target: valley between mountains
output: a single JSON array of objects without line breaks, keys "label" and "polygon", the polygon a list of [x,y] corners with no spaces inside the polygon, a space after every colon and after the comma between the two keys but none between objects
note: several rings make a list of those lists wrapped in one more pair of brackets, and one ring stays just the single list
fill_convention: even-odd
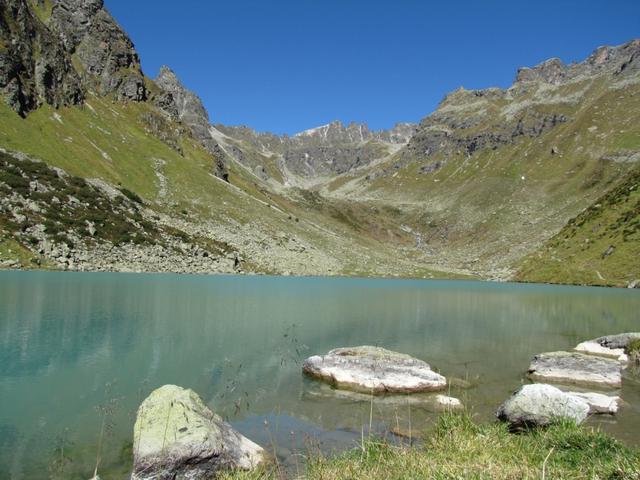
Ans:
[{"label": "valley between mountains", "polygon": [[416,124],[400,123],[388,131],[372,131],[365,125],[336,122],[287,137],[257,132],[250,128],[217,124],[195,93],[185,88],[171,68],[163,67],[154,79],[144,74],[134,44],[99,0],[4,0],[0,2],[0,246],[1,268],[300,275],[331,275],[510,280],[628,287],[640,281],[640,40],[598,48],[582,62],[566,64],[556,58],[517,72],[509,89],[457,90],[446,95],[436,110]]}]

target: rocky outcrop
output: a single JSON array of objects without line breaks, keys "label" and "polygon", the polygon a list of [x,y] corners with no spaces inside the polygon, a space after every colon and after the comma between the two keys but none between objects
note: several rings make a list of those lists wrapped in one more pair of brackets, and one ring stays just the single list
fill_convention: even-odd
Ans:
[{"label": "rocky outcrop", "polygon": [[[113,94],[118,100],[144,101],[148,95],[138,55],[130,39],[104,7],[102,0],[52,0],[50,16],[46,10],[50,4],[30,2],[26,0],[8,0],[0,3],[0,88],[8,104],[19,114],[24,116],[44,103],[57,107],[83,103],[85,89],[91,89],[102,95]],[[49,16],[46,24],[40,19]],[[37,14],[36,9],[42,10],[42,16]],[[72,57],[78,61],[72,64]]]},{"label": "rocky outcrop", "polygon": [[142,101],[146,100],[147,90],[142,72],[138,55],[131,40],[105,8],[102,0],[54,0],[50,21],[51,29],[60,35],[68,52],[76,57],[81,65],[84,81],[96,87],[100,95],[115,94],[119,100]]},{"label": "rocky outcrop", "polygon": [[196,94],[185,88],[173,71],[164,65],[155,80],[156,84],[164,91],[157,99],[157,105],[189,128],[192,134],[216,159],[215,170],[216,176],[223,179],[228,179],[228,170],[225,160],[226,154],[213,137],[211,133],[211,127],[208,114],[201,100]]},{"label": "rocky outcrop", "polygon": [[616,360],[602,358],[575,352],[550,352],[536,355],[529,367],[528,374],[529,378],[535,381],[540,381],[574,385],[594,386],[608,388],[621,388],[621,364]]},{"label": "rocky outcrop", "polygon": [[265,453],[262,448],[243,436],[211,411],[194,391],[171,385],[165,385],[151,393],[139,407],[134,428],[134,460],[132,480],[162,480],[175,479],[192,480],[213,478],[220,470],[236,469],[251,470],[265,461]]},{"label": "rocky outcrop", "polygon": [[557,58],[550,59],[532,68],[523,67],[519,69],[516,78],[516,83],[541,82],[556,85],[604,74],[624,75],[637,73],[640,69],[640,40],[634,40],[619,46],[603,46],[598,48],[583,62],[567,65]]},{"label": "rocky outcrop", "polygon": [[[479,90],[468,90],[461,88],[447,95],[433,113],[422,120],[416,132],[399,156],[399,164],[403,165],[417,159],[424,159],[440,153],[446,156],[462,153],[469,155],[486,148],[493,149],[513,143],[522,137],[537,138],[561,124],[572,120],[560,111],[551,111],[563,102],[571,103],[571,97],[561,93],[559,99],[551,99],[551,90],[569,83],[593,79],[608,75],[613,79],[629,77],[640,72],[640,39],[616,47],[601,47],[581,63],[566,65],[559,59],[553,58],[531,68],[522,68],[518,70],[515,81],[511,87],[506,89],[494,88]],[[545,106],[537,110],[538,105]]]},{"label": "rocky outcrop", "polygon": [[303,364],[303,371],[308,375],[326,382],[337,388],[372,394],[401,393],[412,393],[436,391],[446,388],[447,383],[445,377],[433,371],[426,362],[407,355],[372,346],[361,346],[357,347],[335,349],[322,356],[313,356],[305,360]]},{"label": "rocky outcrop", "polygon": [[579,424],[587,418],[590,408],[587,402],[575,396],[566,393],[550,385],[540,384],[524,385],[498,408],[496,415],[501,421],[508,422],[513,428],[532,427],[542,427],[547,426],[555,420],[563,418],[572,420]]},{"label": "rocky outcrop", "polygon": [[640,332],[631,332],[614,335],[605,336],[583,342],[574,347],[576,351],[592,355],[616,359],[622,362],[627,362],[629,358],[628,355],[628,348],[631,343],[640,339]]},{"label": "rocky outcrop", "polygon": [[56,35],[52,34],[34,13],[29,3],[25,0],[8,0],[0,2],[0,90],[9,106],[20,115],[24,116],[44,103],[57,107],[82,103],[84,94],[79,77],[72,66],[71,60],[61,41]]}]

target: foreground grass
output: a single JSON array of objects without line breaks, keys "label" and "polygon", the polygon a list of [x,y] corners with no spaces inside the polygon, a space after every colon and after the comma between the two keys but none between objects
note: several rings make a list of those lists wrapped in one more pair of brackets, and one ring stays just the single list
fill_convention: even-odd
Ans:
[{"label": "foreground grass", "polygon": [[[585,427],[579,427],[571,422],[560,422],[545,430],[535,430],[518,434],[510,433],[504,424],[477,425],[466,415],[445,414],[441,417],[433,433],[420,447],[398,447],[382,441],[367,441],[361,448],[331,459],[320,455],[310,457],[303,478],[328,480],[337,479],[363,479],[367,478],[406,479],[422,478],[439,479],[640,479],[640,451],[630,449],[604,433]],[[228,474],[225,480],[281,478],[285,475],[277,470]]]}]

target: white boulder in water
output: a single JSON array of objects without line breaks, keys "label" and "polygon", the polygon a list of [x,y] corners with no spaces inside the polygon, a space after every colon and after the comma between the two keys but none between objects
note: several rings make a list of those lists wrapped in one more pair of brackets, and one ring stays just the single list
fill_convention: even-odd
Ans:
[{"label": "white boulder in water", "polygon": [[580,424],[587,418],[590,408],[587,402],[575,396],[568,394],[553,386],[544,384],[534,384],[523,386],[498,408],[496,415],[500,420],[507,422],[513,427],[517,428],[535,426],[547,426],[555,420],[562,418],[570,419]]},{"label": "white boulder in water", "polygon": [[370,346],[361,346],[348,348],[340,348],[332,350],[325,355],[310,357],[303,362],[303,370],[306,374],[324,381],[337,388],[375,394],[396,393],[413,393],[443,390],[447,384],[446,378],[432,370],[428,363],[405,354],[390,351],[383,348]]}]

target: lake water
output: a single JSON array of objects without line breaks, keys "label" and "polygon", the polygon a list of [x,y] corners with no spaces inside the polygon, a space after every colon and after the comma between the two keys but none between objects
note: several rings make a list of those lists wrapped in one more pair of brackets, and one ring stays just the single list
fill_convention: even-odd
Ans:
[{"label": "lake water", "polygon": [[[414,432],[427,430],[438,414],[423,407],[385,400],[357,401],[340,395],[301,375],[302,359],[341,346],[378,345],[422,358],[446,376],[471,380],[472,388],[450,392],[462,400],[479,421],[492,421],[496,407],[522,383],[530,360],[535,353],[573,348],[580,341],[606,334],[640,330],[640,292],[627,290],[453,281],[377,280],[329,278],[299,278],[24,272],[0,272],[0,479],[88,478],[92,475],[103,416],[107,424],[101,464],[102,478],[123,478],[128,466],[135,410],[149,392],[167,382],[194,389],[204,401],[246,435],[272,452],[289,468],[299,468],[299,454],[318,449],[328,452],[355,446],[371,424],[378,434],[391,429]],[[640,445],[640,384],[634,374],[626,372],[621,395],[627,403],[617,416],[589,420],[631,445]]]}]

